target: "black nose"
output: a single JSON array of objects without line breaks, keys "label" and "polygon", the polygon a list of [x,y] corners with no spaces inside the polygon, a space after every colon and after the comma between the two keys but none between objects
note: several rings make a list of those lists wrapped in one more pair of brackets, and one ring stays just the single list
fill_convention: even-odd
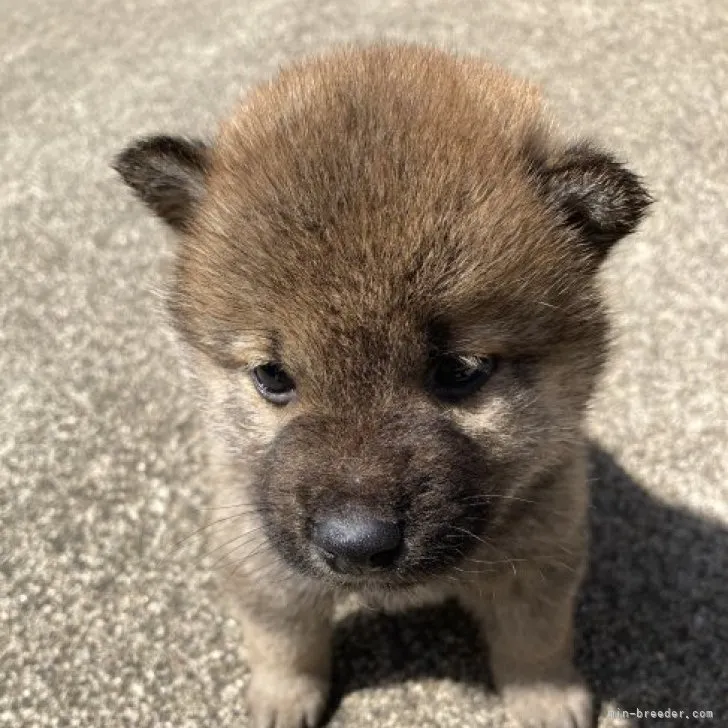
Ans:
[{"label": "black nose", "polygon": [[369,568],[385,568],[393,565],[401,551],[402,539],[402,528],[397,522],[380,520],[365,514],[354,512],[346,515],[336,515],[323,518],[313,523],[312,540],[332,568],[341,572],[351,572]]}]

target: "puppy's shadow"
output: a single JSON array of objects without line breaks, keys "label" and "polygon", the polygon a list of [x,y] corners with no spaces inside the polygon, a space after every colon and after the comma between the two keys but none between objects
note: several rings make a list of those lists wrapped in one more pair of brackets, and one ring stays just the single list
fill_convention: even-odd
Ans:
[{"label": "puppy's shadow", "polygon": [[[727,716],[728,703],[728,530],[683,510],[662,504],[630,478],[607,453],[595,447],[592,452],[592,488],[590,573],[583,588],[577,612],[577,662],[599,702],[614,700],[623,710],[713,710],[716,717]],[[488,670],[477,650],[477,630],[455,604],[392,616],[369,612],[351,614],[340,623],[336,634],[334,706],[348,693],[362,688],[423,678],[448,678],[468,683],[489,684]],[[659,726],[685,725],[679,718],[676,723],[661,719]]]}]

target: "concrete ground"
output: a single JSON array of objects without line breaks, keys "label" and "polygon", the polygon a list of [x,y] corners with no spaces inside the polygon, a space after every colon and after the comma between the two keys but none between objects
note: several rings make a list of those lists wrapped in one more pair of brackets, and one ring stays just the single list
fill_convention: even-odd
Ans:
[{"label": "concrete ground", "polygon": [[[623,725],[609,710],[713,710],[714,719],[647,719],[642,725],[728,725],[728,31],[728,6],[723,2],[601,0],[545,1],[349,0],[64,0],[0,0],[0,725],[15,728],[38,726],[211,728],[248,725],[243,708],[246,669],[238,654],[239,632],[215,598],[220,575],[206,555],[204,532],[175,547],[204,523],[204,455],[197,416],[160,320],[157,289],[170,241],[115,179],[108,160],[131,136],[154,131],[205,132],[246,86],[271,74],[281,62],[338,41],[386,36],[422,40],[482,53],[542,83],[560,117],[618,150],[646,178],[657,201],[651,219],[611,259],[603,277],[619,332],[614,359],[590,418],[593,440],[593,569],[579,609],[579,661],[601,704],[601,728]],[[472,647],[472,627],[451,607],[394,618],[368,613],[345,617],[337,636],[337,702],[331,728],[463,728],[508,725]]]}]

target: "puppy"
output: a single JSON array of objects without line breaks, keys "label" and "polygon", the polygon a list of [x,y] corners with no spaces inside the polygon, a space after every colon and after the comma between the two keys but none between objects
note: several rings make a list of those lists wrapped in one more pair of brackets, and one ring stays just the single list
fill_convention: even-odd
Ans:
[{"label": "puppy", "polygon": [[295,65],[250,93],[210,144],[163,135],[137,141],[118,156],[114,166],[143,202],[180,235],[168,304],[203,398],[213,449],[212,497],[224,516],[215,536],[236,564],[225,584],[242,625],[252,674],[248,698],[256,728],[311,728],[319,723],[327,701],[331,666],[332,611],[338,598],[354,593],[370,603],[392,609],[454,596],[473,614],[487,641],[493,678],[514,716],[526,726],[586,728],[592,722],[590,694],[572,665],[572,614],[587,555],[584,412],[605,356],[607,328],[595,276],[610,247],[636,227],[651,200],[637,177],[591,143],[567,143],[555,132],[535,88],[482,61],[407,44],[345,49]]}]

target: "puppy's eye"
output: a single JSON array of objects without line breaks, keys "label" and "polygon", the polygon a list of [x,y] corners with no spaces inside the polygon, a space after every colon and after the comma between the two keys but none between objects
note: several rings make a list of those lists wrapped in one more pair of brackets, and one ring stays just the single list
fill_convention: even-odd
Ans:
[{"label": "puppy's eye", "polygon": [[273,363],[268,363],[255,367],[252,371],[252,377],[255,387],[262,396],[269,401],[276,404],[286,404],[292,400],[295,392],[295,384],[291,378],[279,364]]},{"label": "puppy's eye", "polygon": [[497,366],[497,360],[496,356],[476,357],[447,355],[438,357],[434,362],[430,374],[430,384],[433,394],[444,401],[454,402],[465,398],[474,393],[483,386],[496,370]]}]

